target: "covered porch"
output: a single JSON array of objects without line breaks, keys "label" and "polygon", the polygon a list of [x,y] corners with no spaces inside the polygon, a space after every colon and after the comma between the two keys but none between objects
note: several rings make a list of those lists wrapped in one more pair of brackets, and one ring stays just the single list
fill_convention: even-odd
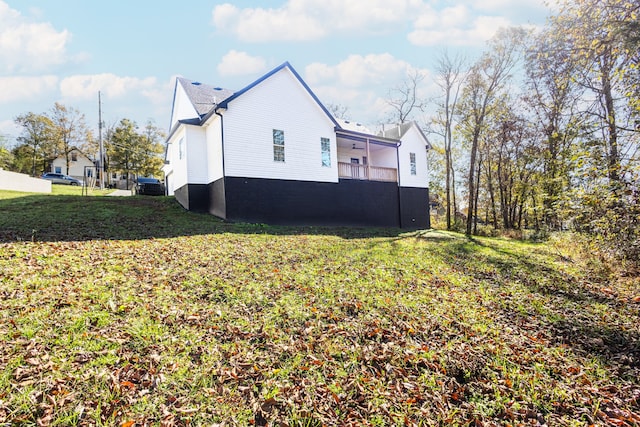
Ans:
[{"label": "covered porch", "polygon": [[397,149],[399,141],[345,130],[337,131],[337,143],[338,173],[340,179],[349,179],[388,182],[398,182],[398,164]]}]

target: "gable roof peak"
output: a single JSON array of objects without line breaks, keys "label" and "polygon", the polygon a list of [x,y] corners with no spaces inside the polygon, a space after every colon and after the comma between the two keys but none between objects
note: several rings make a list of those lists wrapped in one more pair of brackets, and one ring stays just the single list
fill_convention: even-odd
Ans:
[{"label": "gable roof peak", "polygon": [[[288,69],[295,78],[303,87],[306,91],[333,123],[335,126],[339,127],[338,123],[331,113],[327,109],[289,62],[287,61],[278,66],[248,85],[236,92],[222,101],[218,103],[217,107],[223,108],[227,108],[229,103],[260,84],[271,77],[284,69]],[[208,114],[211,115],[213,111]],[[206,116],[205,118],[202,120],[206,120]]]},{"label": "gable roof peak", "polygon": [[198,81],[194,81],[183,77],[177,77],[177,82],[181,85],[199,116],[202,117],[227,98],[233,95],[233,91],[205,84]]}]

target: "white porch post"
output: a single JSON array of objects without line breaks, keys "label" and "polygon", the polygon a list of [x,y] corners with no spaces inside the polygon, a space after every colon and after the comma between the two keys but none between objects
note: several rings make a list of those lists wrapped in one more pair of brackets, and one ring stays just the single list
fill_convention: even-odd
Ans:
[{"label": "white porch post", "polygon": [[371,162],[370,151],[370,141],[368,137],[366,140],[367,164],[366,167],[367,176],[367,180],[371,180],[370,167]]}]

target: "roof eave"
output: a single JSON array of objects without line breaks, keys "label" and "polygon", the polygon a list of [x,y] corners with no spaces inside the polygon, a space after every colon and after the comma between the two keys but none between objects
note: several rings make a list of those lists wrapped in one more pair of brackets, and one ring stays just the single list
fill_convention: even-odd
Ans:
[{"label": "roof eave", "polygon": [[334,128],[336,135],[341,135],[351,139],[356,138],[363,139],[367,139],[371,141],[376,141],[385,145],[391,145],[398,146],[401,141],[397,139],[394,139],[355,131],[346,129],[339,127]]}]

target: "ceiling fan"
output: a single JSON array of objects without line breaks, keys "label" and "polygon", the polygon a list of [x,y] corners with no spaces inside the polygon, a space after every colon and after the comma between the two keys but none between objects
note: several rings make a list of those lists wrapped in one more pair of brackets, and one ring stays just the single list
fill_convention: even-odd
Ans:
[{"label": "ceiling fan", "polygon": [[353,143],[352,148],[354,150],[364,150],[364,147],[357,147],[355,143]]}]

